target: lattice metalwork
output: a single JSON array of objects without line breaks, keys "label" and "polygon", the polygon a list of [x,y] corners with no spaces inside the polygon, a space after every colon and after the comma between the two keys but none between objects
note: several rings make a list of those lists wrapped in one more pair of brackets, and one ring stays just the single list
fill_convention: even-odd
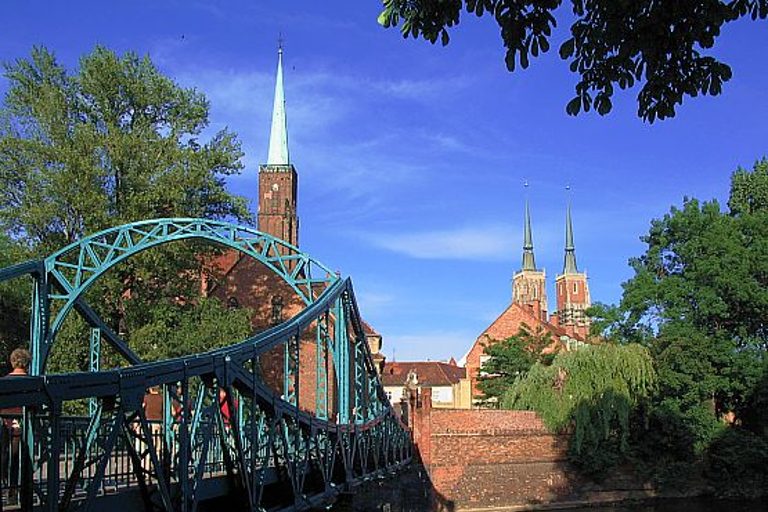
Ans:
[{"label": "lattice metalwork", "polygon": [[[321,505],[334,495],[363,480],[384,475],[409,462],[412,451],[409,434],[383,393],[364,335],[350,278],[341,278],[285,242],[247,228],[199,219],[161,219],[122,226],[93,235],[44,259],[0,270],[0,281],[26,275],[33,276],[31,348],[35,358],[34,376],[2,379],[0,409],[22,406],[18,480],[2,494],[17,498],[25,510],[35,507],[47,511],[90,510],[96,503],[116,495],[139,497],[145,510],[194,512],[204,500],[225,494],[241,501],[243,511],[300,510]],[[266,331],[222,349],[157,363],[141,363],[127,344],[103,322],[83,300],[83,293],[111,266],[140,251],[159,244],[189,238],[202,238],[227,245],[258,259],[286,281],[303,299],[307,307],[299,314]],[[45,360],[63,319],[73,308],[94,328],[91,355],[103,339],[134,365],[107,371],[98,368],[98,358],[91,359],[91,372],[60,375],[45,374]],[[271,389],[262,378],[264,355],[278,347],[285,349],[283,393]],[[160,420],[148,419],[142,404],[150,387],[162,391],[164,415]],[[62,408],[68,401],[89,401],[94,405],[89,418],[62,418]],[[308,338],[317,341],[310,368],[302,368],[302,343]],[[311,370],[312,379],[301,380],[302,370]]]}]

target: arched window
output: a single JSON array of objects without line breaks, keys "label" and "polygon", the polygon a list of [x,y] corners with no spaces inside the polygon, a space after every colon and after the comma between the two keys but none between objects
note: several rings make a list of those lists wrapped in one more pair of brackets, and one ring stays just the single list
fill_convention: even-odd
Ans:
[{"label": "arched window", "polygon": [[237,298],[233,296],[229,296],[227,300],[227,309],[232,310],[236,310],[240,308],[240,306],[239,302]]}]

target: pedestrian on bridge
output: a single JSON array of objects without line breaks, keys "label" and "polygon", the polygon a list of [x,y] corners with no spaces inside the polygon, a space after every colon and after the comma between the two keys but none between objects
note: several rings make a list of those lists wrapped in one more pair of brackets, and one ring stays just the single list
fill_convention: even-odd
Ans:
[{"label": "pedestrian on bridge", "polygon": [[[18,503],[19,480],[20,474],[20,450],[22,433],[21,422],[23,411],[23,407],[14,407],[0,411],[3,417],[1,426],[2,432],[2,438],[0,446],[0,465],[2,473],[3,497],[7,505],[14,505]],[[10,359],[12,370],[7,376],[27,376],[27,369],[31,361],[31,355],[26,349],[18,348],[11,352]]]}]

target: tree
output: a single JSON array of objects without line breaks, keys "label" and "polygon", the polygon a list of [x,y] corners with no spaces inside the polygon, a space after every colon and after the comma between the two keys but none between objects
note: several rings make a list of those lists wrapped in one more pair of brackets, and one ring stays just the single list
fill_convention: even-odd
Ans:
[{"label": "tree", "polygon": [[533,333],[523,325],[517,334],[502,341],[489,340],[484,346],[484,352],[489,358],[481,365],[480,374],[476,385],[483,394],[482,399],[487,402],[497,402],[513,384],[517,379],[525,375],[534,363],[541,361],[551,361],[552,354],[546,355],[541,352],[553,342],[552,337],[550,333],[540,328]]},{"label": "tree", "polygon": [[768,344],[768,330],[764,321],[768,312],[768,276],[765,272],[768,264],[768,210],[749,198],[758,197],[768,181],[764,162],[756,164],[754,172],[737,171],[732,178],[731,212],[723,212],[716,201],[701,203],[694,199],[686,199],[681,209],[673,207],[663,219],[653,221],[648,235],[642,239],[648,244],[645,254],[630,261],[636,275],[625,284],[620,308],[644,331],[653,333],[646,341],[652,350],[659,369],[664,398],[680,400],[685,408],[713,400],[717,412],[738,411],[744,407],[745,396],[757,383]]},{"label": "tree", "polygon": [[[208,123],[209,104],[200,92],[181,87],[162,74],[149,58],[129,52],[121,56],[98,45],[91,53],[82,57],[76,72],[68,72],[46,48],[34,47],[30,58],[4,64],[9,87],[0,110],[0,229],[33,258],[41,258],[85,235],[124,223],[159,217],[199,217],[248,221],[251,217],[243,198],[227,192],[224,178],[242,170],[240,145],[235,135],[224,129],[205,141],[200,138]],[[87,293],[88,302],[109,322],[114,330],[128,335],[144,325],[164,322],[164,308],[170,304],[192,316],[199,304],[201,259],[213,257],[216,249],[197,243],[174,243],[148,250],[120,264],[105,275]],[[82,367],[83,325],[72,319],[72,325],[62,331],[59,342],[69,333],[70,343],[58,343],[59,352],[72,352],[62,358]],[[233,314],[232,321],[242,325],[242,313]]]},{"label": "tree", "polygon": [[[752,465],[765,450],[765,402],[768,332],[764,319],[768,313],[768,198],[768,166],[763,159],[750,170],[738,169],[732,177],[728,210],[723,210],[717,201],[701,202],[695,199],[685,199],[681,207],[673,207],[663,218],[652,221],[649,233],[641,239],[647,244],[646,253],[629,261],[636,274],[623,285],[624,291],[620,305],[599,310],[604,334],[619,342],[638,340],[649,349],[658,378],[657,386],[642,415],[647,428],[639,430],[631,443],[639,468],[644,468],[658,483],[678,485],[696,475],[690,468],[710,466],[708,473],[718,493],[754,490],[752,477],[765,478],[765,474],[731,470]],[[741,427],[726,427],[726,417]],[[721,485],[739,479],[740,485]]]},{"label": "tree", "polygon": [[240,146],[235,136],[225,129],[215,134],[209,142],[201,143],[199,137],[208,123],[208,103],[198,91],[182,88],[161,73],[148,58],[130,52],[121,57],[101,46],[81,59],[79,71],[70,75],[45,48],[35,47],[30,58],[4,65],[9,87],[0,112],[0,184],[4,193],[0,198],[0,223],[4,231],[20,239],[40,254],[47,254],[91,232],[127,222],[169,215],[248,219],[244,199],[226,192],[224,177],[239,172],[242,167]]},{"label": "tree", "polygon": [[588,475],[598,479],[605,476],[609,470],[624,460],[629,452],[630,418],[638,404],[652,393],[656,384],[656,373],[648,350],[637,344],[620,345],[602,344],[585,346],[573,352],[559,352],[550,365],[536,363],[525,376],[517,380],[503,396],[502,407],[508,409],[527,409],[536,411],[552,431],[572,430],[574,435],[570,447],[570,459]]},{"label": "tree", "polygon": [[[8,357],[15,348],[24,346],[29,331],[26,321],[19,321],[20,318],[26,320],[29,315],[29,299],[31,287],[30,279],[0,283],[0,375],[5,375],[10,369]],[[12,265],[24,259],[24,253],[5,235],[0,232],[0,269]]]},{"label": "tree", "polygon": [[728,206],[732,215],[737,216],[741,216],[753,214],[759,212],[768,212],[768,159],[764,158],[755,164],[753,170],[751,171],[739,167],[732,177],[731,188]]},{"label": "tree", "polygon": [[552,31],[557,24],[557,17],[571,19],[570,36],[560,45],[559,55],[580,78],[575,87],[576,95],[567,105],[566,111],[571,115],[594,108],[601,116],[610,112],[615,88],[626,89],[642,83],[638,96],[638,116],[649,122],[674,116],[685,96],[718,95],[732,74],[729,66],[708,54],[726,24],[744,17],[765,19],[768,14],[768,0],[709,0],[701,2],[663,2],[644,0],[618,2],[613,0],[572,0],[572,17],[560,10],[562,2],[558,0],[383,0],[384,8],[378,22],[385,27],[401,26],[403,37],[422,37],[434,44],[439,38],[444,46],[450,41],[448,29],[459,23],[462,7],[471,15],[492,17],[499,27],[506,52],[507,69],[514,71],[517,65],[527,69],[531,59],[549,50]]}]

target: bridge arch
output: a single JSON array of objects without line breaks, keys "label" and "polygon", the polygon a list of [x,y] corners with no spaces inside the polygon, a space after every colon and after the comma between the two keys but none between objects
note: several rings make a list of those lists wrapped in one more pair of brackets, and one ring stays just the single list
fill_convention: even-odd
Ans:
[{"label": "bridge arch", "polygon": [[[112,266],[141,251],[170,241],[194,238],[210,240],[250,255],[281,277],[302,297],[307,307],[290,319],[232,345],[198,354],[91,373],[37,375],[4,379],[0,391],[0,409],[23,406],[21,452],[30,454],[30,462],[42,471],[25,471],[15,494],[24,509],[31,510],[37,495],[41,510],[87,509],[103,498],[105,481],[127,497],[140,496],[147,509],[183,512],[196,509],[203,499],[227,496],[241,503],[244,510],[279,510],[297,512],[326,503],[340,492],[348,492],[361,481],[381,478],[408,463],[413,455],[408,431],[385,394],[368,346],[350,277],[342,278],[291,245],[258,231],[223,222],[194,219],[161,219],[119,226],[91,235],[41,260],[0,269],[0,282],[27,274],[33,277],[33,347],[47,351],[64,316],[74,308],[100,329],[98,316],[84,302],[83,293]],[[261,371],[260,358],[279,345],[284,346],[284,395],[270,386]],[[173,415],[168,405],[161,419],[149,419],[142,399],[150,388],[160,388],[165,404],[179,404]],[[315,410],[301,406],[299,377],[305,367],[316,375],[305,396],[316,401]],[[88,417],[64,417],[61,413],[67,403],[86,400],[95,407]],[[314,330],[314,359],[302,358],[301,335]]]},{"label": "bridge arch", "polygon": [[[254,229],[222,221],[187,218],[168,218],[136,222],[110,228],[88,236],[57,251],[43,260],[37,280],[32,322],[33,373],[44,373],[48,354],[57,334],[68,314],[75,308],[91,322],[106,326],[82,300],[83,294],[106,272],[119,263],[138,253],[153,247],[180,240],[199,239],[218,243],[247,255],[260,262],[285,281],[307,305],[312,304],[324,287],[340,278],[330,269],[289,243]],[[113,333],[109,333],[108,338],[123,356],[134,364],[142,361]],[[58,305],[53,318],[47,318],[53,304]]]}]

